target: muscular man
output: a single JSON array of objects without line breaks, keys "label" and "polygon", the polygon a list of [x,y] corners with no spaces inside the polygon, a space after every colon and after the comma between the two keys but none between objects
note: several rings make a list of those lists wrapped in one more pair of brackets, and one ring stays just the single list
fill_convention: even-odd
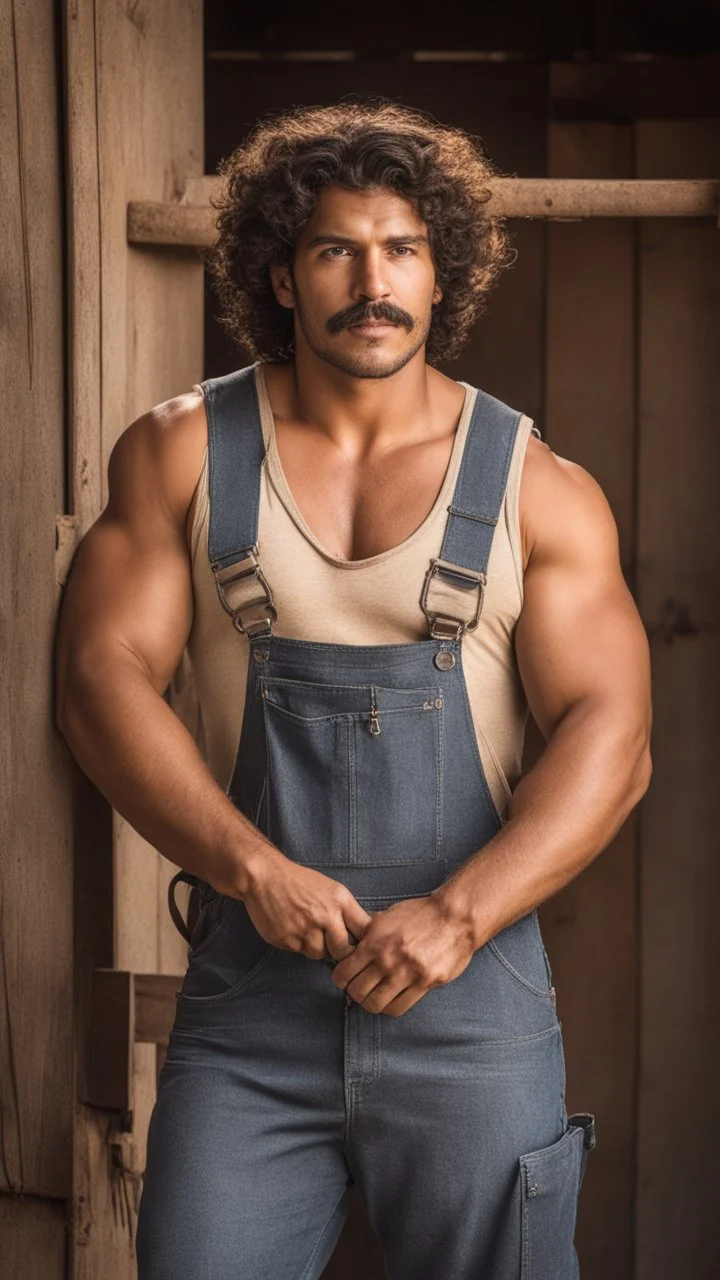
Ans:
[{"label": "muscular man", "polygon": [[[306,1280],[320,1276],[344,1222],[348,1185],[357,1181],[393,1280],[575,1280],[575,1206],[594,1126],[591,1113],[567,1117],[562,1032],[535,908],[579,873],[609,842],[649,784],[649,647],[620,568],[616,527],[600,487],[580,466],[557,457],[534,435],[529,417],[436,367],[457,355],[509,255],[505,230],[485,209],[490,166],[476,140],[400,105],[374,100],[296,111],[261,126],[228,160],[212,265],[226,324],[255,362],[156,406],[128,427],[111,453],[108,505],[79,548],[65,596],[58,641],[58,721],[78,761],[118,810],[195,885],[199,907],[151,1128],[138,1231],[139,1280]],[[202,713],[202,752],[162,696],[188,644]],[[520,762],[528,706],[547,740],[541,759],[521,779]]]}]

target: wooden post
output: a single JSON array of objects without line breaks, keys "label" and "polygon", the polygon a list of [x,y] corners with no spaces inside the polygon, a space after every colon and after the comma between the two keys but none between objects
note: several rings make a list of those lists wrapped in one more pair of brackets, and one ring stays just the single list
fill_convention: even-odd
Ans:
[{"label": "wooden post", "polygon": [[57,130],[58,56],[54,6],[50,0],[16,0],[0,13],[0,183],[3,217],[0,250],[2,432],[2,497],[0,501],[0,631],[2,650],[0,685],[0,783],[2,884],[0,898],[0,1151],[0,1271],[8,1277],[64,1280],[66,1217],[71,1196],[74,1093],[72,1027],[72,827],[69,755],[54,727],[49,661],[60,589],[56,574],[56,519],[65,515],[64,403],[63,197],[61,139]]},{"label": "wooden post", "polygon": [[[720,1067],[720,1029],[717,969],[718,952],[720,791],[716,778],[720,744],[720,667],[718,577],[720,451],[718,341],[720,326],[720,244],[716,229],[673,220],[642,225],[640,273],[640,420],[638,538],[638,594],[651,641],[654,684],[654,777],[641,810],[641,998],[636,1280],[675,1280],[680,1276],[709,1278],[720,1274],[715,1158],[718,1144],[718,1110],[714,1103]],[[679,177],[716,162],[720,151],[720,122],[716,121],[644,121],[636,130],[637,173],[650,178],[661,171]]]},{"label": "wooden post", "polygon": [[[127,243],[127,205],[134,198],[171,203],[179,197],[186,178],[203,174],[203,56],[202,9],[196,0],[159,0],[146,7],[101,5],[74,0],[64,8],[67,103],[69,278],[71,289],[72,512],[82,535],[106,502],[108,453],[119,435],[133,419],[159,402],[188,389],[203,376],[203,269],[197,254],[182,248],[157,251]],[[71,1266],[72,1280],[132,1280],[135,1274],[134,1247],[136,1216],[145,1157],[145,1136],[156,1089],[156,1044],[131,1042],[133,1111],[132,1131],[126,1132],[120,1115],[79,1104],[75,1130],[75,1208]],[[98,904],[78,894],[78,1039],[80,1076],[86,1087],[91,1066],[81,1058],[91,1041],[92,979],[96,967],[158,974],[184,972],[187,949],[166,913],[165,888],[174,868],[118,818],[107,857],[112,880],[98,891],[106,912],[98,918]],[[75,848],[87,850],[93,839],[81,828]],[[86,876],[97,874],[87,857],[77,863]],[[101,800],[95,806],[97,824],[104,826]]]},{"label": "wooden post", "polygon": [[[588,1165],[579,1214],[578,1243],[583,1280],[632,1280],[637,979],[637,815],[632,816],[607,850],[584,873],[541,908],[540,916],[553,968],[566,1048],[569,1110],[586,1108],[596,1115],[598,1143]],[[605,220],[548,228],[546,423],[548,444],[557,454],[584,465],[603,487],[618,525],[623,569],[631,588],[634,578],[635,398],[635,313],[634,278],[635,229],[630,221]],[[623,180],[632,175],[632,133],[628,125],[559,122],[549,125],[549,174],[611,175]]]}]

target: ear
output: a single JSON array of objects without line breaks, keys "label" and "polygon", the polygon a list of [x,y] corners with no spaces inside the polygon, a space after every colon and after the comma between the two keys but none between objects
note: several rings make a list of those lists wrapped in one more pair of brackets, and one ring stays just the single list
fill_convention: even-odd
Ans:
[{"label": "ear", "polygon": [[435,305],[441,301],[443,296],[443,291],[437,284],[433,290],[432,305]]},{"label": "ear", "polygon": [[294,309],[295,305],[294,287],[290,268],[282,264],[271,264],[269,268],[271,282],[276,298],[280,305],[289,309]]}]

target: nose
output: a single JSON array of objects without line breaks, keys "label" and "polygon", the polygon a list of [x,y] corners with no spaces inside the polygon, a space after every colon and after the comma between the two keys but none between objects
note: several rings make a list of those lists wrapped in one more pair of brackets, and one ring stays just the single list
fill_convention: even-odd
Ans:
[{"label": "nose", "polygon": [[380,252],[367,251],[357,255],[355,268],[354,295],[358,300],[377,301],[390,295],[390,290],[384,278],[383,259]]}]

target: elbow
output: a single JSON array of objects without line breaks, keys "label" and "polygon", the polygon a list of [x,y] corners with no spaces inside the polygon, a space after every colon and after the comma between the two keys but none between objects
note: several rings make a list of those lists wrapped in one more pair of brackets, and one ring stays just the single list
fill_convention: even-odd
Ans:
[{"label": "elbow", "polygon": [[56,688],[54,700],[54,725],[57,732],[72,746],[72,726],[76,704],[76,693],[73,689],[72,677],[66,672],[56,677]]},{"label": "elbow", "polygon": [[96,686],[91,664],[73,659],[59,663],[56,669],[56,680],[54,700],[54,723],[57,730],[72,749],[79,728],[82,724],[86,714],[94,699]]},{"label": "elbow", "polygon": [[633,809],[643,797],[648,790],[652,775],[653,767],[649,735],[644,733],[642,742],[638,751],[629,784],[629,809]]}]

